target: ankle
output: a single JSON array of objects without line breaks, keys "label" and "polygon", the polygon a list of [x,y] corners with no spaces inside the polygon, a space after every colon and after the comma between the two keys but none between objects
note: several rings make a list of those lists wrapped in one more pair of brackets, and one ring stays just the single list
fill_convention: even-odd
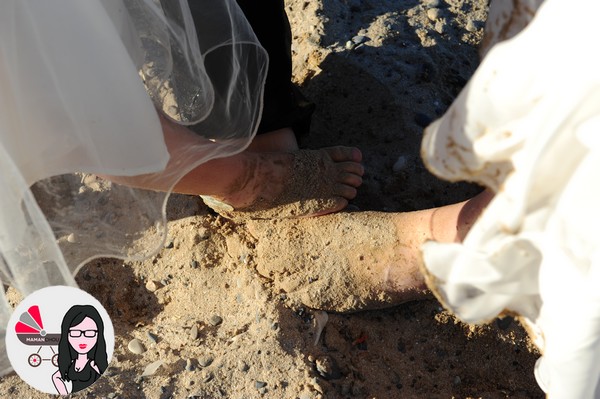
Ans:
[{"label": "ankle", "polygon": [[292,129],[288,127],[284,128],[258,135],[254,139],[247,149],[247,151],[256,152],[288,152],[295,151],[299,149],[295,135]]}]

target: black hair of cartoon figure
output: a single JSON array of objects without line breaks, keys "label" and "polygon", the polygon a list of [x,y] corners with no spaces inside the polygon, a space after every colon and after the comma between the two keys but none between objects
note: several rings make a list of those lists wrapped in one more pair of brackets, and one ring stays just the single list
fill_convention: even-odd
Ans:
[{"label": "black hair of cartoon figure", "polygon": [[[74,305],[66,312],[61,325],[61,336],[58,347],[58,369],[61,378],[65,381],[72,381],[73,386],[72,393],[88,387],[105,371],[108,366],[108,362],[106,348],[106,343],[104,337],[104,323],[98,311],[92,305]],[[75,362],[80,354],[71,344],[69,340],[69,336],[71,328],[78,325],[83,322],[86,317],[92,319],[96,326],[96,341],[92,348],[86,353],[88,361],[83,369],[76,371],[87,372],[87,376],[84,375],[82,380],[78,378],[74,368]],[[91,367],[87,366],[93,364],[97,367],[99,374]]]}]

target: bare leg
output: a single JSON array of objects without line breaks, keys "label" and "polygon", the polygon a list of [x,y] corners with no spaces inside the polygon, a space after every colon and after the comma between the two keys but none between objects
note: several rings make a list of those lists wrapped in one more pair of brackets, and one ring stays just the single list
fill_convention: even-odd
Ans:
[{"label": "bare leg", "polygon": [[289,297],[311,307],[330,311],[347,312],[393,306],[404,302],[423,298],[430,295],[420,271],[421,261],[420,247],[427,240],[446,242],[460,241],[493,196],[486,191],[470,200],[461,203],[433,209],[403,213],[386,213],[374,212],[340,213],[312,219],[249,223],[250,230],[257,239],[257,270],[264,276],[273,280],[274,286],[287,293]]},{"label": "bare leg", "polygon": [[247,149],[247,151],[256,152],[289,152],[296,151],[299,149],[294,132],[290,127],[281,129],[263,134],[257,135]]}]

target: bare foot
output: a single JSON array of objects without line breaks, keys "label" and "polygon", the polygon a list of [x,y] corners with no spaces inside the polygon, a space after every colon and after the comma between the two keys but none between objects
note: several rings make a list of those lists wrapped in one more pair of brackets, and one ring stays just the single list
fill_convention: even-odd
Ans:
[{"label": "bare foot", "polygon": [[422,271],[421,245],[426,241],[433,240],[444,242],[460,241],[492,197],[491,193],[484,192],[468,201],[443,207],[413,212],[399,213],[365,212],[339,213],[318,218],[297,220],[253,221],[246,223],[252,235],[257,238],[257,269],[260,274],[272,280],[275,288],[287,293],[288,297],[310,307],[327,311],[346,312],[389,307],[430,296]]},{"label": "bare foot", "polygon": [[404,241],[405,232],[397,226],[391,214],[374,212],[357,212],[353,213],[338,213],[317,218],[297,220],[255,221],[247,223],[251,232],[257,239],[257,269],[260,274],[272,280],[274,287],[286,293],[289,298],[312,308],[337,312],[350,312],[394,306],[401,303],[426,297],[428,292],[418,266],[419,260],[418,251],[414,251],[413,243]]},{"label": "bare foot", "polygon": [[317,150],[300,150],[289,153],[261,153],[247,152],[245,159],[244,172],[225,189],[223,194],[209,197],[203,196],[208,205],[224,216],[235,219],[258,219],[291,218],[320,215],[338,211],[346,207],[349,201],[355,197],[357,192],[356,188],[362,183],[363,168],[360,163],[362,156],[359,150],[355,148],[338,146]]}]

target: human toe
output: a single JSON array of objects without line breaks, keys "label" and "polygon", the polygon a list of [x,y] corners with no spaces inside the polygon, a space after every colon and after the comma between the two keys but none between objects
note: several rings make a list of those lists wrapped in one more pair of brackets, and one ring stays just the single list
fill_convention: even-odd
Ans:
[{"label": "human toe", "polygon": [[335,195],[342,198],[346,200],[351,200],[355,198],[357,194],[357,190],[355,187],[345,184],[338,184],[335,186],[334,193]]},{"label": "human toe", "polygon": [[339,182],[346,185],[353,187],[358,187],[362,184],[362,180],[363,181],[361,176],[354,173],[342,172],[339,176]]},{"label": "human toe", "polygon": [[333,161],[337,162],[341,162],[348,161],[358,163],[362,161],[362,155],[361,151],[357,148],[353,147],[339,146],[329,147],[324,149],[328,154]]}]

